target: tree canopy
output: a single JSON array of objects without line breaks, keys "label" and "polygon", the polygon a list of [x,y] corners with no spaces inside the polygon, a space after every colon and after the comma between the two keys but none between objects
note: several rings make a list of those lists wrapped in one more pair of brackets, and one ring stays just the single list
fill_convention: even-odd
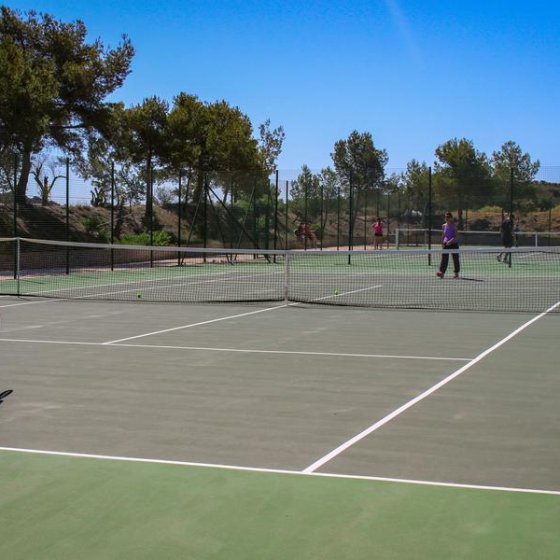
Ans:
[{"label": "tree canopy", "polygon": [[16,192],[19,202],[24,202],[31,164],[31,156],[39,151],[49,142],[68,153],[81,154],[87,136],[95,133],[111,134],[111,105],[105,101],[106,97],[122,85],[129,72],[134,50],[128,38],[123,36],[121,45],[113,49],[107,49],[99,39],[89,44],[86,40],[87,31],[83,22],[62,23],[49,15],[30,12],[23,16],[3,5],[0,10],[0,73],[2,80],[0,91],[0,144],[3,150],[14,148],[21,154],[22,166]]}]

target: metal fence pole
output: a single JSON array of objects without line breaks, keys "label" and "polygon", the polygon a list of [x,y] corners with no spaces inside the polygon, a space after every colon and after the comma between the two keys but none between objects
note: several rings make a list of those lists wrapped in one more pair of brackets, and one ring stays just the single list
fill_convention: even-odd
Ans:
[{"label": "metal fence pole", "polygon": [[[348,250],[352,252],[353,246],[353,186],[353,178],[350,174],[349,187],[349,216],[348,233],[349,237],[348,244]],[[348,264],[351,265],[351,256],[349,253],[348,258]]]},{"label": "metal fence pole", "polygon": [[17,290],[17,296],[20,297],[20,254],[21,250],[20,239],[16,237],[15,256],[15,275]]},{"label": "metal fence pole", "polygon": [[115,187],[115,173],[114,160],[111,163],[111,195],[110,234],[110,245],[111,243],[110,259],[111,271],[115,270],[114,269],[114,252],[113,248],[114,240],[114,209]]},{"label": "metal fence pole", "polygon": [[511,215],[513,211],[514,191],[514,171],[513,167],[511,168],[510,169],[510,182],[509,203],[509,214]]},{"label": "metal fence pole", "polygon": [[275,172],[275,196],[274,219],[274,230],[273,247],[275,251],[277,249],[278,227],[278,209],[279,187],[279,173],[277,169]]},{"label": "metal fence pole", "polygon": [[[69,158],[66,158],[66,213],[66,234],[65,236],[67,243],[70,239],[70,235],[69,212],[70,185],[69,168]],[[68,245],[66,248],[66,274],[70,274],[70,249]]]},{"label": "metal fence pole", "polygon": [[337,250],[340,250],[340,231],[341,223],[340,225],[341,217],[341,192],[340,185],[337,189]]},{"label": "metal fence pole", "polygon": [[[178,182],[178,220],[177,241],[177,245],[180,249],[181,245],[181,217],[182,211],[181,213],[182,199],[182,173],[179,169]],[[181,263],[180,252],[179,250],[177,256],[177,263],[179,267]]]},{"label": "metal fence pole", "polygon": [[[207,177],[205,173],[203,184],[203,208],[204,220],[203,241],[203,245],[206,249],[208,245],[208,199],[209,195]],[[206,264],[206,253],[204,253],[204,257],[203,260]]]},{"label": "metal fence pole", "polygon": [[[304,222],[307,227],[308,225],[308,186],[307,182],[305,183],[304,184]],[[304,250],[307,250],[308,240],[306,235],[304,235]]]},{"label": "metal fence pole", "polygon": [[[432,170],[431,165],[428,169],[428,249],[431,249],[432,227]],[[431,252],[428,255],[428,264],[431,265]]]},{"label": "metal fence pole", "polygon": [[[13,184],[13,237],[18,238],[17,216],[17,205],[18,203],[16,194],[17,190],[17,176],[18,158],[17,154],[14,154]],[[16,248],[16,252],[14,256],[14,279],[17,279],[18,261],[19,241]],[[18,290],[19,288],[19,281],[18,283]]]},{"label": "metal fence pole", "polygon": [[285,249],[288,250],[289,232],[289,216],[288,212],[289,206],[289,182],[287,179],[285,182],[285,237]]},{"label": "metal fence pole", "polygon": [[324,185],[325,184],[321,183],[320,192],[320,231],[319,229],[320,235],[320,250],[323,251],[323,246],[324,228],[326,224],[324,221]]},{"label": "metal fence pole", "polygon": [[368,194],[366,189],[364,192],[364,250],[368,249],[367,248],[367,194]]},{"label": "metal fence pole", "polygon": [[387,243],[387,248],[389,248],[390,231],[390,194],[388,191],[387,196],[387,237],[386,235]]}]

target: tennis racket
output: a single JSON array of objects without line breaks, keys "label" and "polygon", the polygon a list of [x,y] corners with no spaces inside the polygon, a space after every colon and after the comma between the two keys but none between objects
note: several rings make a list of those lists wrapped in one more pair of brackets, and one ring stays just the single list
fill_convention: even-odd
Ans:
[{"label": "tennis racket", "polygon": [[8,396],[13,393],[13,390],[6,390],[0,393],[0,405],[2,404],[4,399]]}]

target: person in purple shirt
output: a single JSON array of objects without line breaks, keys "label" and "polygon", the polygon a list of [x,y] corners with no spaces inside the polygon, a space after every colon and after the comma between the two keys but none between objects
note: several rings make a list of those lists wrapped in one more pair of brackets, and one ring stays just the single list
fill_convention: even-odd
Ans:
[{"label": "person in purple shirt", "polygon": [[[443,249],[459,249],[458,239],[458,235],[452,214],[448,211],[445,215],[445,222],[442,227],[442,245]],[[447,269],[449,261],[449,254],[447,253],[441,255],[441,260],[439,270],[436,275],[440,278],[443,278]],[[452,254],[454,269],[454,277],[455,279],[459,278],[460,266],[460,261],[458,252]]]}]

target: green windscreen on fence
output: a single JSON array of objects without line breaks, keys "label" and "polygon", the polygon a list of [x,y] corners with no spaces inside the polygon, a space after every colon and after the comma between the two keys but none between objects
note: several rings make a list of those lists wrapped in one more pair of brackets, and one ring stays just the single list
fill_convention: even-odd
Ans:
[{"label": "green windscreen on fence", "polygon": [[[18,239],[0,239],[0,294],[62,298],[186,303],[219,302],[276,302],[360,306],[387,308],[541,312],[560,302],[560,247],[519,248],[510,250],[511,255],[500,255],[500,249],[462,249],[458,252],[460,263],[459,279],[454,279],[454,261],[452,252],[438,250],[317,251],[275,251],[126,246]],[[449,258],[448,268],[443,278],[436,277],[441,258],[446,252]]]}]

